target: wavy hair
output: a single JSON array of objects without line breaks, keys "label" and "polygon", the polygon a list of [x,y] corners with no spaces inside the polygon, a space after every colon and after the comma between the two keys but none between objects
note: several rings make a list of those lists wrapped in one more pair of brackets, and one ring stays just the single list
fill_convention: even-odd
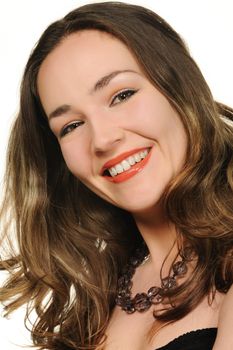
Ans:
[{"label": "wavy hair", "polygon": [[[10,276],[0,290],[0,301],[4,302],[7,315],[23,304],[28,304],[27,318],[33,309],[38,314],[31,331],[34,344],[41,349],[63,350],[80,349],[94,349],[102,338],[113,308],[118,275],[134,249],[141,244],[142,239],[130,214],[123,210],[115,207],[95,195],[70,173],[62,157],[58,143],[51,131],[37,92],[37,77],[41,64],[50,52],[70,34],[81,30],[96,29],[110,34],[122,41],[130,50],[148,78],[178,112],[187,133],[188,143],[187,157],[184,168],[171,182],[164,193],[164,206],[169,219],[175,224],[180,235],[194,247],[198,257],[196,266],[190,278],[180,286],[170,292],[169,297],[175,307],[171,307],[156,316],[163,324],[180,319],[193,309],[205,296],[216,290],[226,292],[233,281],[232,245],[233,241],[233,128],[227,121],[233,120],[233,110],[215,101],[199,69],[191,57],[186,46],[178,34],[158,15],[143,7],[114,2],[83,5],[49,26],[41,36],[27,63],[21,85],[20,109],[11,132],[8,150],[5,183],[5,195],[1,211],[2,233],[2,245],[9,241],[12,250],[1,259],[1,268],[9,271]],[[17,237],[17,246],[10,242],[11,233]]]}]

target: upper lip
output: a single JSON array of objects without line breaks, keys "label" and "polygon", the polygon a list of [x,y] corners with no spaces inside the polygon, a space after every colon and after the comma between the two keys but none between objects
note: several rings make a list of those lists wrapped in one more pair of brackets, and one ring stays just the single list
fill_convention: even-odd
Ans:
[{"label": "upper lip", "polygon": [[124,152],[108,161],[104,164],[101,170],[101,174],[103,174],[105,170],[110,168],[114,166],[130,156],[134,154],[149,148],[150,147],[142,147],[144,148],[139,148],[135,149],[125,152]]}]

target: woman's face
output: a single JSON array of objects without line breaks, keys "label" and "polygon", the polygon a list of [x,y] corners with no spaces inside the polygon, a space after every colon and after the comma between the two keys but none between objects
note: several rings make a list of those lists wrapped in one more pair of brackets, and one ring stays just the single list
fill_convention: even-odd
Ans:
[{"label": "woman's face", "polygon": [[38,79],[38,89],[42,104],[49,119],[49,125],[57,138],[66,163],[71,172],[96,194],[115,205],[123,208],[133,213],[138,213],[153,209],[159,201],[169,181],[180,171],[185,159],[187,138],[183,126],[177,113],[171,106],[166,98],[148,81],[134,57],[122,42],[106,33],[95,30],[85,30],[71,35],[64,39],[61,44],[50,53],[44,61],[40,69]]}]

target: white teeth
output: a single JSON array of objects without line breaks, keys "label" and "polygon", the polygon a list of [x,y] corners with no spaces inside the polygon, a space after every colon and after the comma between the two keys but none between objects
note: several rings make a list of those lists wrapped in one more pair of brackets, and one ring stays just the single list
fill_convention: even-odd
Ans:
[{"label": "white teeth", "polygon": [[138,153],[134,155],[134,158],[136,162],[140,162],[141,161],[141,157]]},{"label": "white teeth", "polygon": [[143,159],[145,158],[145,155],[143,151],[139,153],[142,160]]},{"label": "white teeth", "polygon": [[127,158],[127,160],[131,166],[135,164],[135,162],[134,157],[130,156],[131,157]]},{"label": "white teeth", "polygon": [[116,175],[128,170],[136,163],[140,162],[143,159],[148,155],[149,151],[147,148],[146,150],[142,151],[139,152],[131,156],[124,160],[120,163],[115,165],[115,166],[108,169],[110,174],[112,177],[116,176]]},{"label": "white teeth", "polygon": [[128,161],[127,160],[123,160],[121,163],[121,165],[122,165],[124,170],[126,171],[126,170],[130,169],[131,166],[130,165]]},{"label": "white teeth", "polygon": [[122,173],[124,170],[122,165],[121,164],[117,164],[115,167],[116,170],[118,174]]},{"label": "white teeth", "polygon": [[142,159],[143,159],[147,156],[148,152],[148,150],[144,150],[146,151],[143,151],[139,153]]},{"label": "white teeth", "polygon": [[109,169],[110,175],[113,177],[117,175],[117,172],[115,168],[113,167]]}]

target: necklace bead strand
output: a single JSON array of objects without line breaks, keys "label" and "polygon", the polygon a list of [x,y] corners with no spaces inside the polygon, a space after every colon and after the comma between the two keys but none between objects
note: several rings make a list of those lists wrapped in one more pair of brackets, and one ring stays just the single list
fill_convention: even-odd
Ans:
[{"label": "necklace bead strand", "polygon": [[181,259],[172,264],[172,269],[171,267],[172,274],[162,279],[161,280],[161,287],[153,286],[145,293],[137,293],[132,299],[132,285],[133,287],[132,278],[137,267],[144,264],[149,258],[148,249],[144,244],[141,249],[137,249],[134,256],[130,258],[129,262],[123,269],[122,274],[118,281],[117,294],[115,302],[119,307],[128,314],[131,314],[137,311],[142,312],[147,311],[152,305],[156,305],[162,303],[164,299],[164,292],[165,292],[174,288],[177,287],[177,278],[184,277],[188,271],[187,262],[193,260],[194,255],[191,247],[186,247],[180,255]]}]

